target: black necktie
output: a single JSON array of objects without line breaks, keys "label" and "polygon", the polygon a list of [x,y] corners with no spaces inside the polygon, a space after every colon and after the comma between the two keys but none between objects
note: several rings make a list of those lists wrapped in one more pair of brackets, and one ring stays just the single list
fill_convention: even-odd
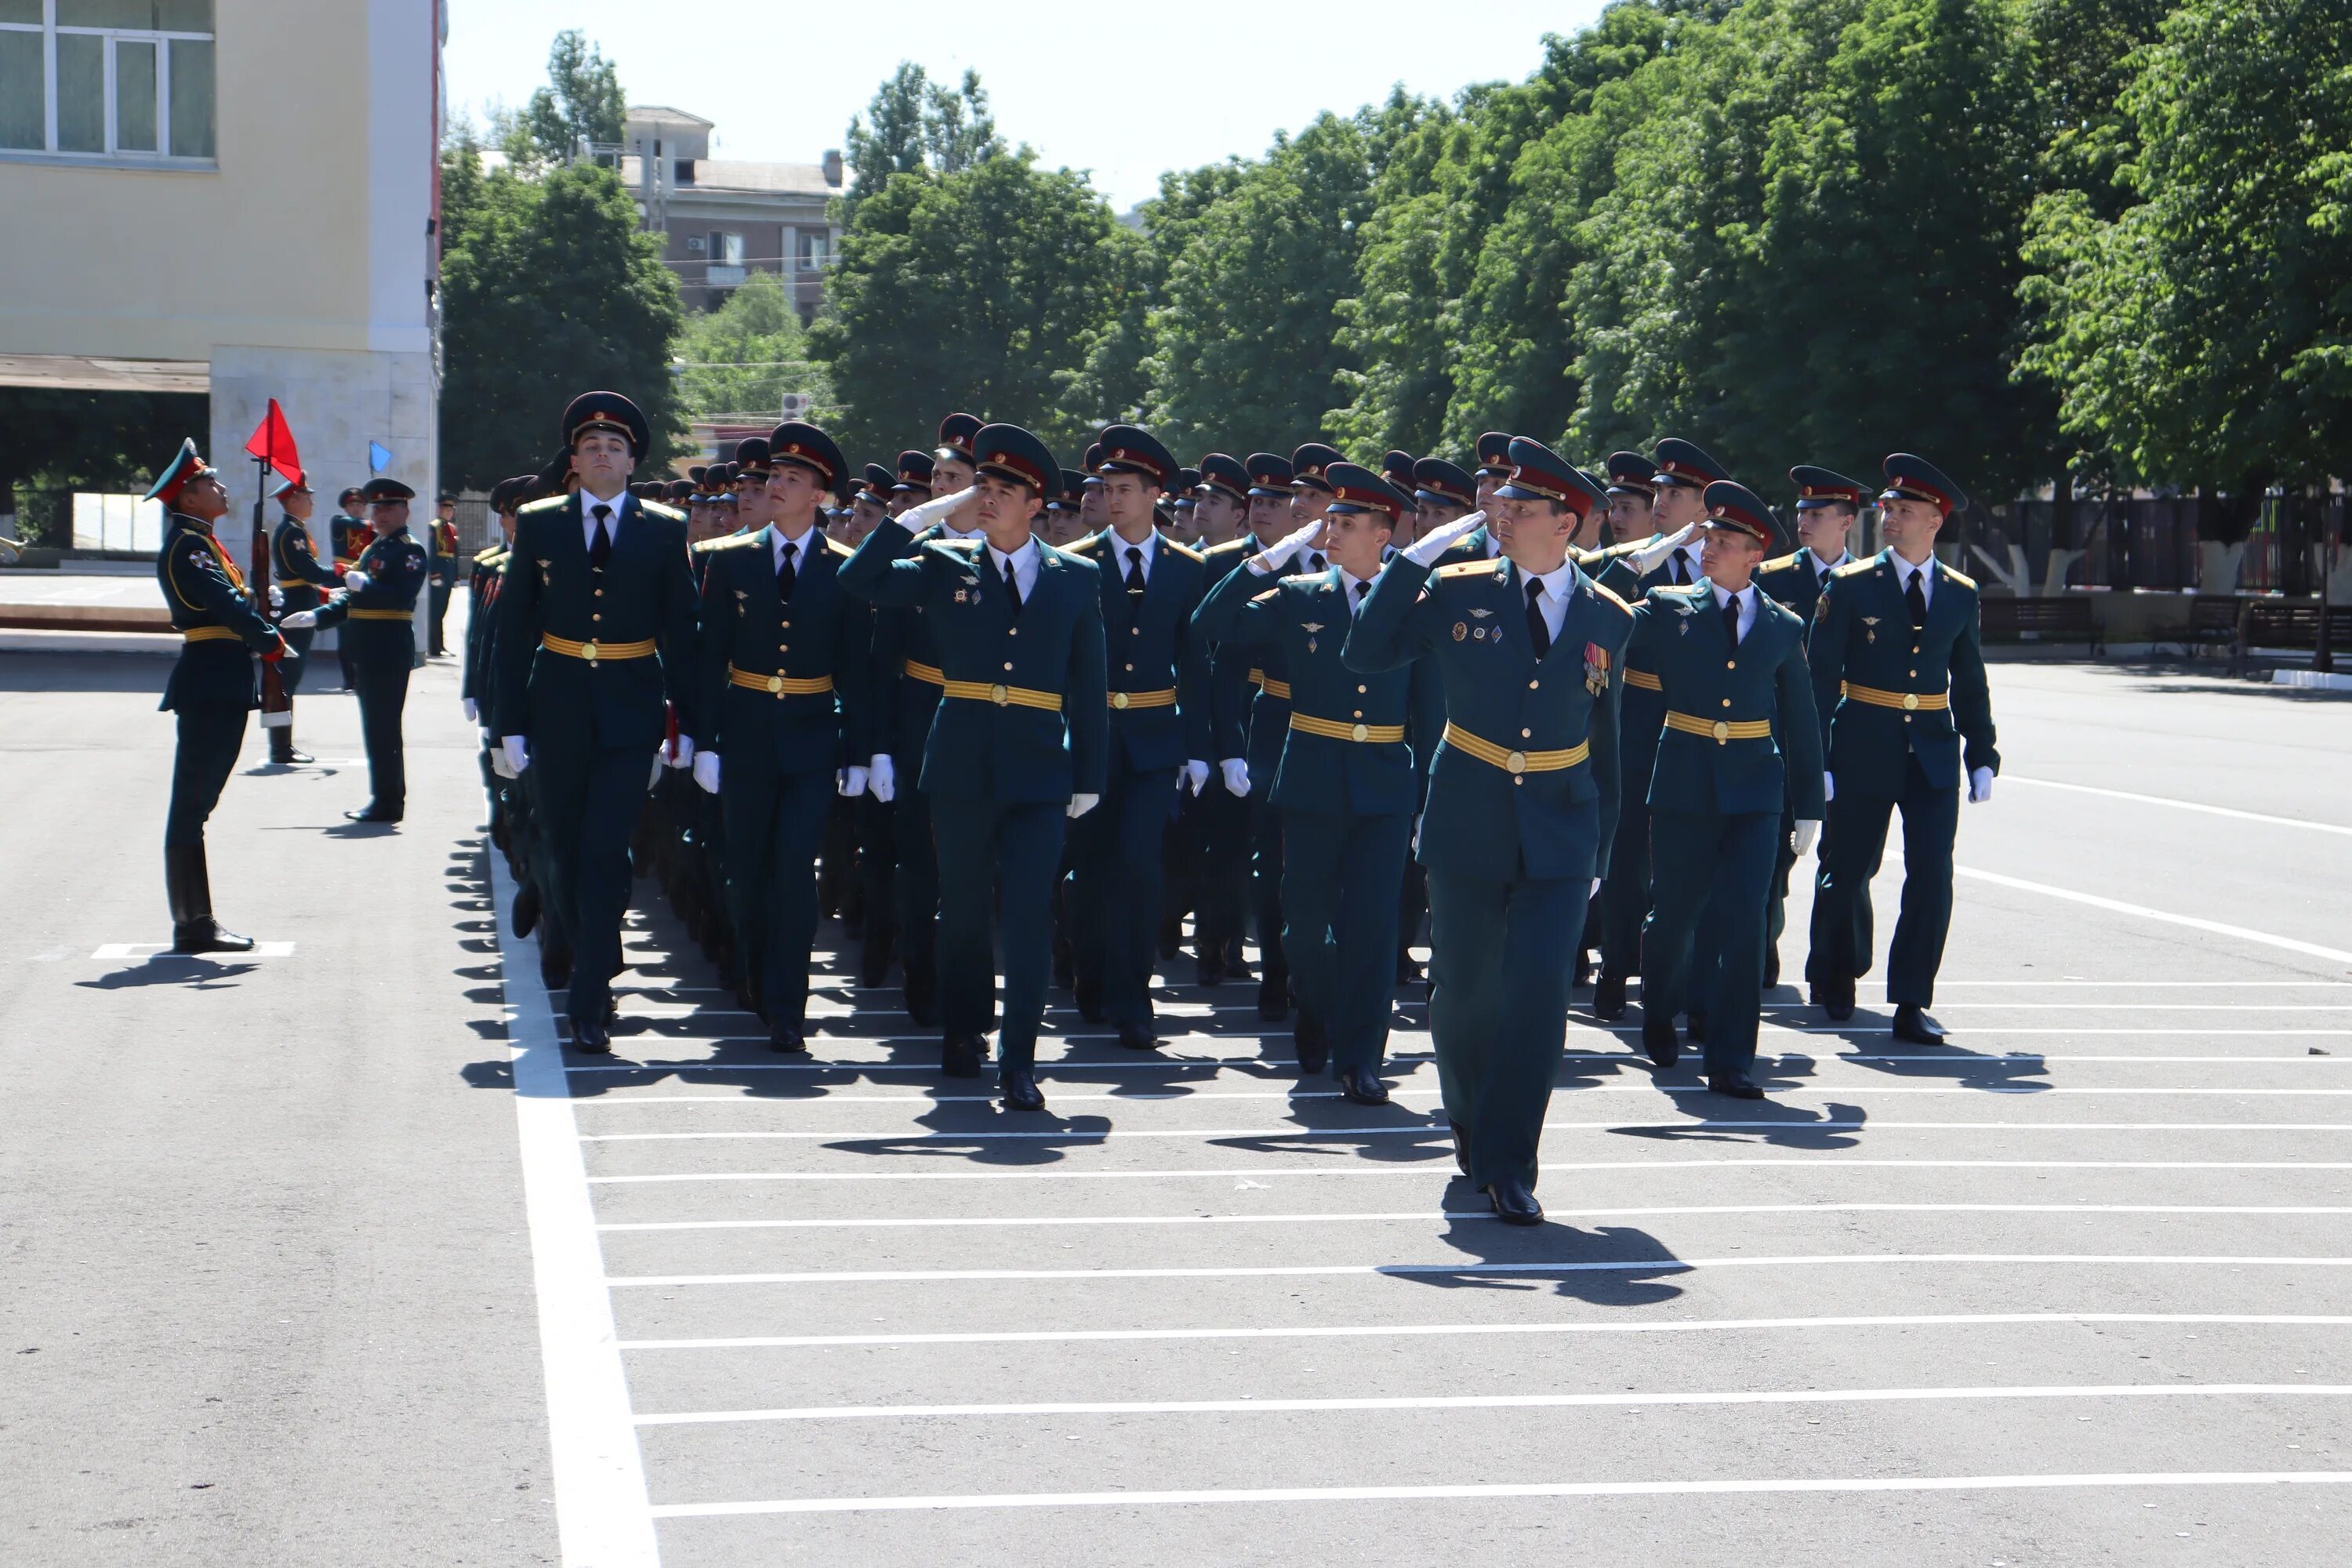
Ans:
[{"label": "black necktie", "polygon": [[1128,565],[1124,584],[1128,594],[1139,595],[1145,592],[1146,583],[1142,569],[1140,549],[1137,546],[1129,546],[1126,552]]},{"label": "black necktie", "polygon": [[779,598],[786,601],[790,599],[796,578],[794,563],[795,545],[787,542],[782,546],[776,574],[776,583]]},{"label": "black necktie", "polygon": [[1546,656],[1551,644],[1551,636],[1540,605],[1545,586],[1540,578],[1531,577],[1527,581],[1527,613],[1528,634],[1538,660]]},{"label": "black necktie", "polygon": [[1320,552],[1312,552],[1309,557],[1311,570],[1316,573],[1320,573],[1326,569],[1326,559]]},{"label": "black necktie", "polygon": [[612,541],[608,524],[613,510],[609,505],[599,503],[593,507],[593,513],[595,524],[595,532],[589,550],[592,565],[601,568],[608,562],[612,548]]},{"label": "black necktie", "polygon": [[1725,628],[1729,643],[1735,647],[1739,644],[1740,602],[1737,595],[1727,599],[1722,607]]},{"label": "black necktie", "polygon": [[1691,581],[1686,555],[1677,549],[1673,559],[1674,582],[1675,585],[1688,585]]},{"label": "black necktie", "polygon": [[1373,585],[1369,579],[1357,583],[1355,589],[1356,605],[1359,609]]},{"label": "black necktie", "polygon": [[1011,559],[1007,557],[1002,563],[1003,577],[1013,614],[1017,617],[1023,606],[1023,602]]},{"label": "black necktie", "polygon": [[1916,630],[1924,627],[1927,616],[1927,605],[1923,585],[1924,567],[1912,571],[1906,591],[1906,599],[1913,628]]}]

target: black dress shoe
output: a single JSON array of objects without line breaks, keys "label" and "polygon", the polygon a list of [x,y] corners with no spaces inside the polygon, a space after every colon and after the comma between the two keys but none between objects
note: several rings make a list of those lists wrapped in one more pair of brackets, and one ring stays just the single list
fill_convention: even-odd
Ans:
[{"label": "black dress shoe", "polygon": [[575,1019],[572,1026],[573,1043],[576,1049],[588,1054],[609,1054],[611,1049],[609,1026],[604,1017]]},{"label": "black dress shoe", "polygon": [[1280,1022],[1289,1016],[1288,979],[1286,974],[1278,974],[1269,972],[1260,982],[1257,1002],[1258,1017],[1263,1022]]},{"label": "black dress shoe", "polygon": [[1596,1017],[1605,1022],[1614,1022],[1623,1017],[1627,1008],[1627,979],[1623,975],[1612,973],[1604,969],[1600,974],[1595,984],[1592,1009]]},{"label": "black dress shoe", "polygon": [[1319,1022],[1311,1015],[1301,1009],[1294,1023],[1294,1042],[1302,1072],[1310,1076],[1323,1071],[1328,1061],[1329,1047],[1328,1035]]},{"label": "black dress shoe", "polygon": [[1762,988],[1769,991],[1779,984],[1780,973],[1780,961],[1777,946],[1767,950],[1763,967],[1761,983]]},{"label": "black dress shoe", "polygon": [[551,992],[562,990],[568,986],[572,965],[572,955],[565,949],[542,944],[540,971],[543,984]]},{"label": "black dress shoe", "polygon": [[1390,1090],[1371,1067],[1360,1066],[1339,1070],[1337,1077],[1343,1098],[1354,1104],[1374,1106],[1390,1103]]},{"label": "black dress shoe", "polygon": [[1235,943],[1224,955],[1223,971],[1226,978],[1241,984],[1248,984],[1256,978],[1239,944]]},{"label": "black dress shoe", "polygon": [[1811,986],[1811,998],[1814,1004],[1822,1008],[1828,1018],[1834,1022],[1848,1021],[1854,1012],[1853,984],[1850,980],[1842,982],[1832,981],[1817,982]]},{"label": "black dress shoe", "polygon": [[1202,987],[1212,987],[1221,984],[1225,977],[1225,970],[1222,960],[1213,957],[1197,961],[1195,967],[1195,984]]},{"label": "black dress shoe", "polygon": [[780,1053],[806,1055],[808,1050],[801,1026],[780,1019],[771,1025],[770,1042],[772,1050]]},{"label": "black dress shoe", "polygon": [[1527,1226],[1540,1225],[1544,1218],[1543,1209],[1530,1190],[1515,1177],[1506,1177],[1488,1184],[1486,1189],[1497,1218],[1507,1224]]},{"label": "black dress shoe", "polygon": [[959,1036],[947,1037],[942,1043],[941,1069],[944,1076],[965,1079],[981,1078],[986,1055],[986,1043],[982,1037],[976,1036]]},{"label": "black dress shoe", "polygon": [[1088,1023],[1099,1024],[1105,1021],[1099,981],[1081,977],[1073,987],[1075,1005],[1082,1018]]},{"label": "black dress shoe", "polygon": [[511,919],[517,937],[528,937],[537,926],[541,910],[541,900],[536,883],[527,882],[518,889],[512,903]]},{"label": "black dress shoe", "polygon": [[1704,1014],[1694,1012],[1686,1015],[1685,1033],[1691,1041],[1703,1043],[1706,1038],[1706,1021]]},{"label": "black dress shoe", "polygon": [[396,824],[402,820],[403,815],[401,809],[381,806],[372,803],[367,807],[342,814],[346,820],[360,823]]},{"label": "black dress shoe", "polygon": [[1151,1026],[1146,1024],[1129,1023],[1120,1025],[1118,1031],[1118,1043],[1122,1047],[1132,1050],[1150,1050],[1156,1047],[1158,1042]]},{"label": "black dress shoe", "polygon": [[1706,1088],[1710,1092],[1739,1100],[1759,1100],[1766,1097],[1764,1089],[1748,1079],[1743,1072],[1733,1072],[1710,1075],[1706,1079]]},{"label": "black dress shoe", "polygon": [[225,930],[208,915],[174,923],[172,953],[193,954],[207,952],[243,952],[252,951],[256,945],[255,940]]},{"label": "black dress shoe", "polygon": [[1465,1177],[1471,1173],[1467,1154],[1465,1131],[1459,1123],[1449,1119],[1448,1125],[1453,1145],[1454,1157],[1458,1170]]},{"label": "black dress shoe", "polygon": [[1642,1043],[1644,1053],[1661,1068],[1669,1068],[1675,1065],[1679,1058],[1679,1039],[1671,1016],[1655,1013],[1645,1013],[1642,1026]]},{"label": "black dress shoe", "polygon": [[1426,977],[1423,966],[1409,956],[1401,955],[1398,963],[1396,979],[1400,984],[1416,984],[1423,983]]},{"label": "black dress shoe", "polygon": [[1044,1097],[1032,1071],[1025,1068],[1007,1067],[1000,1074],[1000,1090],[1007,1110],[1025,1111],[1042,1111],[1045,1108]]},{"label": "black dress shoe", "polygon": [[1917,1005],[1906,1004],[1898,1005],[1890,1031],[1895,1038],[1928,1047],[1939,1047],[1947,1043],[1947,1035],[1926,1018],[1923,1008]]}]

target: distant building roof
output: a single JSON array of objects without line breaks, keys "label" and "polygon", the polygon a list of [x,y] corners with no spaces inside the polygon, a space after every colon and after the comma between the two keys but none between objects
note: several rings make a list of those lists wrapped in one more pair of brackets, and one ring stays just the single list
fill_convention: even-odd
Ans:
[{"label": "distant building roof", "polygon": [[[838,185],[827,182],[824,165],[792,163],[768,163],[694,159],[692,182],[673,181],[668,187],[674,195],[694,192],[762,195],[825,196],[838,193]],[[635,190],[643,177],[637,157],[631,155],[622,157],[619,173],[622,184]]]},{"label": "distant building roof", "polygon": [[625,110],[625,120],[668,124],[690,124],[711,128],[716,122],[675,108],[658,105],[635,105]]}]

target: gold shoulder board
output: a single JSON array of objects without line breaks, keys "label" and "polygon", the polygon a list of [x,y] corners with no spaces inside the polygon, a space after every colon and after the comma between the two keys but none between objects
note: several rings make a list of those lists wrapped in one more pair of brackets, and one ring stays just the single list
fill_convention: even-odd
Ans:
[{"label": "gold shoulder board", "polygon": [[1473,561],[1458,562],[1438,566],[1433,575],[1443,578],[1493,573],[1495,564],[1493,561],[1483,557]]},{"label": "gold shoulder board", "polygon": [[1630,617],[1633,609],[1620,595],[1604,584],[1595,581],[1592,584],[1597,598],[1612,605]]},{"label": "gold shoulder board", "polygon": [[1279,584],[1253,595],[1250,603],[1261,603],[1276,597],[1280,591]]},{"label": "gold shoulder board", "polygon": [[558,495],[545,498],[528,503],[519,509],[518,516],[525,516],[560,509],[569,502],[570,495]]},{"label": "gold shoulder board", "polygon": [[661,502],[642,499],[638,504],[649,514],[682,523],[687,520],[684,512]]},{"label": "gold shoulder board", "polygon": [[1941,574],[1958,585],[1971,590],[1977,589],[1978,585],[1973,579],[1959,572],[1948,567],[1941,567]]},{"label": "gold shoulder board", "polygon": [[847,559],[856,552],[851,547],[834,538],[826,535],[825,543],[828,552],[841,559]]},{"label": "gold shoulder board", "polygon": [[1841,578],[1866,574],[1876,566],[1877,560],[1875,556],[1856,561],[1836,569],[1832,573],[1832,576]]},{"label": "gold shoulder board", "polygon": [[1798,552],[1790,553],[1767,561],[1759,570],[1762,572],[1776,572],[1789,569],[1795,564],[1798,559]]},{"label": "gold shoulder board", "polygon": [[1177,541],[1163,538],[1161,542],[1163,546],[1181,557],[1198,563],[1204,561],[1205,557],[1201,552]]}]

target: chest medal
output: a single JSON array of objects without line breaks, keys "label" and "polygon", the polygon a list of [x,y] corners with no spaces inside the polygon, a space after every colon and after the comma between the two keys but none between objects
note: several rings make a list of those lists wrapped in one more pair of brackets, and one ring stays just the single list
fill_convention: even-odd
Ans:
[{"label": "chest medal", "polygon": [[1610,657],[1608,650],[1594,643],[1588,643],[1585,651],[1585,684],[1589,692],[1597,698],[1605,691],[1609,680]]}]

